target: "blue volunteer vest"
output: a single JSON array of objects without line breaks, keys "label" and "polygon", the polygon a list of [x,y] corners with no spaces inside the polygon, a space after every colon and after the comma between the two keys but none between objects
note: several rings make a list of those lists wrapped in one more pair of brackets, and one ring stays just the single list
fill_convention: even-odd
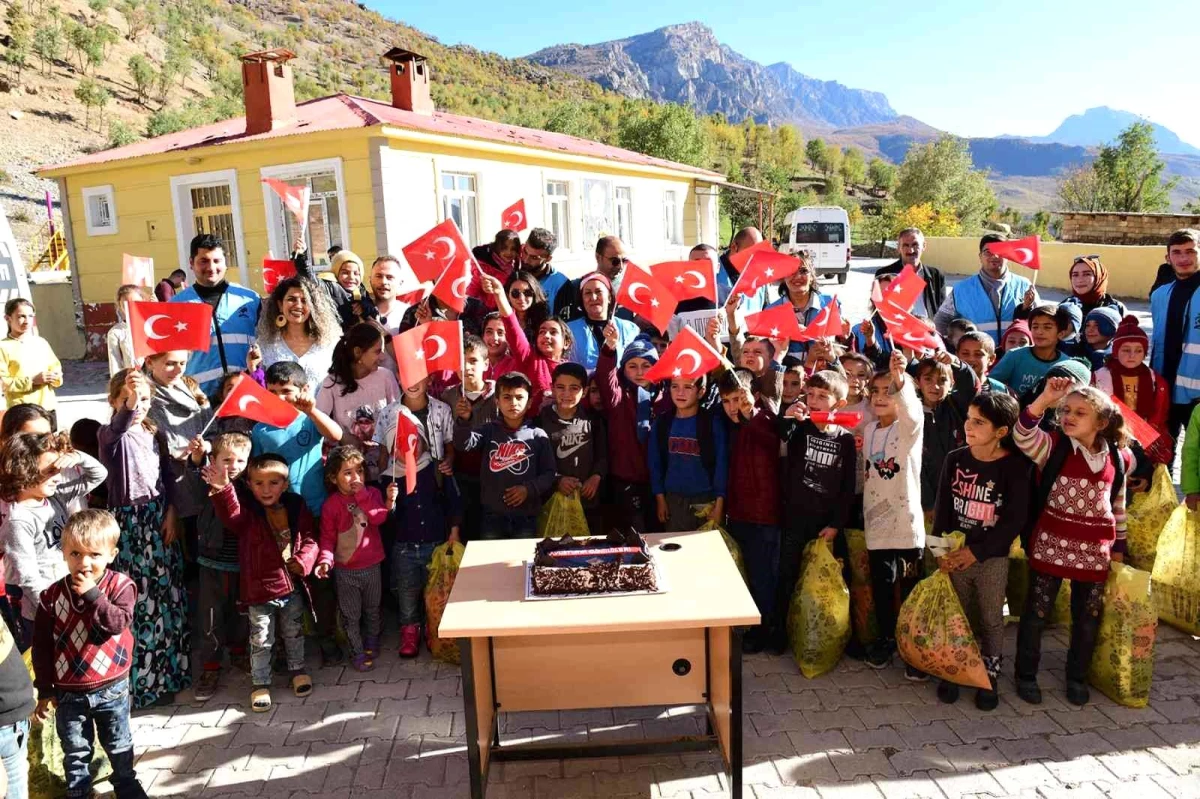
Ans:
[{"label": "blue volunteer vest", "polygon": [[[1195,294],[1184,311],[1183,349],[1171,396],[1171,403],[1184,405],[1200,398],[1200,313],[1194,313]],[[1151,367],[1160,374],[1164,373],[1166,326],[1171,294],[1177,286],[1177,280],[1162,286],[1152,293],[1150,300],[1153,328],[1151,359]]]},{"label": "blue volunteer vest", "polygon": [[[255,292],[238,285],[230,284],[221,297],[214,315],[214,327],[208,352],[192,352],[185,372],[198,382],[206,395],[213,396],[219,388],[220,381],[226,372],[237,372],[245,369],[249,349],[255,338],[255,332],[260,309],[260,298]],[[190,286],[173,297],[172,302],[202,302],[194,287]],[[217,328],[221,331],[218,339]]]},{"label": "blue volunteer vest", "polygon": [[[835,298],[814,290],[810,295],[810,304],[803,312],[796,316],[801,326],[807,327],[826,305]],[[801,357],[807,352],[808,343],[794,341],[789,343],[788,354]],[[769,304],[766,308],[773,308],[786,303],[790,305],[790,299],[786,296],[782,296]]]},{"label": "blue volunteer vest", "polygon": [[[566,360],[581,364],[590,372],[595,369],[598,361],[600,346],[588,327],[586,317],[581,317],[566,324],[573,340],[571,348],[565,356]],[[616,325],[618,333],[618,342],[616,357],[618,364],[625,347],[641,332],[635,323],[615,317],[612,321]]]},{"label": "blue volunteer vest", "polygon": [[988,334],[997,344],[1003,332],[1014,321],[1016,308],[1022,303],[1025,294],[1032,284],[1027,278],[1010,273],[1001,285],[999,310],[993,303],[978,273],[956,285],[953,289],[954,302],[957,316],[972,321],[980,331]]}]

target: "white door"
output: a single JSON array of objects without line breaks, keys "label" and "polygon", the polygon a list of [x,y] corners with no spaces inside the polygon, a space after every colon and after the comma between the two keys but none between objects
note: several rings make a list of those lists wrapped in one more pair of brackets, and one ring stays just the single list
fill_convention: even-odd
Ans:
[{"label": "white door", "polygon": [[171,178],[180,265],[186,267],[189,256],[189,243],[194,236],[204,232],[221,238],[228,268],[237,270],[238,279],[244,286],[248,282],[239,197],[235,170],[180,176]]}]

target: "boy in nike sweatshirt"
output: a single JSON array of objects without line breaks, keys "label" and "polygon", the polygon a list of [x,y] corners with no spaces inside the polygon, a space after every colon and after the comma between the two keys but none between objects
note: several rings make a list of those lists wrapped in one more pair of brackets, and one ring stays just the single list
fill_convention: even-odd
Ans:
[{"label": "boy in nike sweatshirt", "polygon": [[553,403],[544,403],[539,411],[537,423],[547,434],[555,452],[557,476],[556,489],[567,496],[578,495],[584,509],[590,532],[594,535],[601,535],[602,524],[600,501],[602,480],[607,474],[608,445],[606,427],[598,412],[587,407],[581,402],[587,382],[587,373],[582,365],[565,361],[554,368],[552,376]]},{"label": "boy in nike sweatshirt", "polygon": [[554,452],[545,431],[526,423],[525,416],[531,389],[530,380],[519,372],[510,372],[495,381],[501,421],[488,422],[473,430],[470,425],[471,409],[465,399],[460,399],[455,409],[454,442],[456,451],[479,450],[484,456],[480,471],[483,514],[479,539],[532,538],[536,533],[536,520],[543,497],[554,485],[556,475]]}]

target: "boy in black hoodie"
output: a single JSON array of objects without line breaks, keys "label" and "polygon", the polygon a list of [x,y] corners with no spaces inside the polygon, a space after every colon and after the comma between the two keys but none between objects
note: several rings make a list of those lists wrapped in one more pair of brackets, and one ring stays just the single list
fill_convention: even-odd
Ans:
[{"label": "boy in black hoodie", "polygon": [[950,353],[943,351],[933,356],[916,361],[910,369],[923,404],[925,421],[922,443],[921,503],[927,522],[932,520],[941,470],[947,456],[954,450],[964,445],[964,425],[969,405],[979,391],[976,376],[972,369]]}]

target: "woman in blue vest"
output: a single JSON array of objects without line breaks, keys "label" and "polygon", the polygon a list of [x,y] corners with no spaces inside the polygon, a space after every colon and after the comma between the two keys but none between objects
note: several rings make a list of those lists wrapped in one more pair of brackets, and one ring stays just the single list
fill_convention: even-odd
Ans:
[{"label": "woman in blue vest", "polygon": [[[787,303],[791,304],[797,320],[801,326],[808,326],[825,306],[837,299],[821,292],[818,287],[815,275],[807,263],[803,261],[797,271],[779,283],[780,298],[770,304],[768,308],[774,307]],[[792,341],[789,346],[788,354],[802,359],[807,349],[808,343]]]},{"label": "woman in blue vest", "polygon": [[604,340],[603,329],[611,319],[618,331],[618,345],[616,349],[616,358],[619,363],[626,344],[636,338],[640,331],[635,323],[612,316],[614,298],[611,281],[599,272],[593,272],[581,277],[579,290],[585,315],[567,323],[574,342],[565,360],[581,364],[590,372],[596,368],[601,346]]}]

